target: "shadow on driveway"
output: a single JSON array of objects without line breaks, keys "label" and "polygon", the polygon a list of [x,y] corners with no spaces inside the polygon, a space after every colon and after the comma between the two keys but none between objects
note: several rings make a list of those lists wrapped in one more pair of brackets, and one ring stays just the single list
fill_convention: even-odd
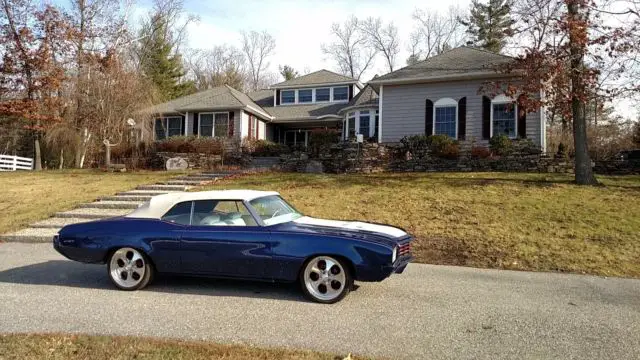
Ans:
[{"label": "shadow on driveway", "polygon": [[[193,277],[187,277],[160,275],[147,287],[143,291],[214,296],[225,296],[273,299],[295,301],[307,301],[303,296],[297,284],[285,284],[248,281],[239,281]],[[119,291],[109,280],[105,265],[93,265],[64,260],[52,260],[44,262],[0,271],[0,282],[31,285],[48,285]]]}]

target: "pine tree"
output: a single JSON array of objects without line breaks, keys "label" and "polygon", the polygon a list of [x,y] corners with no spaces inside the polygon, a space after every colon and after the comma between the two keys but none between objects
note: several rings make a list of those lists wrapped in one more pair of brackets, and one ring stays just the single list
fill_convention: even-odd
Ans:
[{"label": "pine tree", "polygon": [[193,81],[181,81],[185,74],[183,67],[181,55],[177,54],[173,54],[173,45],[167,35],[169,32],[167,22],[159,15],[155,15],[149,25],[141,30],[141,38],[144,37],[140,51],[140,65],[144,76],[154,84],[162,100],[169,100],[192,93],[195,88]]},{"label": "pine tree", "polygon": [[280,66],[279,71],[280,69],[280,73],[285,80],[286,81],[299,77],[299,73],[292,67],[288,65],[283,65],[285,66]]},{"label": "pine tree", "polygon": [[466,32],[472,37],[470,44],[481,47],[492,52],[499,53],[505,45],[506,40],[512,33],[512,27],[514,22],[510,16],[510,5],[509,0],[489,0],[488,4],[481,3],[479,0],[472,0],[469,19],[459,21],[468,28]]}]

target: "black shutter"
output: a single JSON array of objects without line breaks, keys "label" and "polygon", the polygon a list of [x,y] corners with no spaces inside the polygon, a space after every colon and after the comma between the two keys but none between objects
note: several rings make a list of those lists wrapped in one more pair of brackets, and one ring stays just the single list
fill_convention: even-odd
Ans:
[{"label": "black shutter", "polygon": [[235,112],[231,111],[230,113],[229,111],[229,116],[228,133],[228,137],[231,138],[234,136],[234,125],[235,127],[234,116]]},{"label": "black shutter", "polygon": [[276,90],[276,96],[275,103],[276,105],[280,105],[280,90]]},{"label": "black shutter", "polygon": [[432,101],[428,99],[426,100],[425,119],[425,135],[432,135],[433,133],[433,113],[434,105]]},{"label": "black shutter", "polygon": [[354,86],[356,85],[349,85],[348,88],[348,100],[351,101],[353,97],[354,91]]},{"label": "black shutter", "polygon": [[193,122],[193,135],[197,136],[199,132],[199,117],[198,113],[194,113]]},{"label": "black shutter", "polygon": [[490,139],[490,132],[491,110],[491,101],[488,97],[484,96],[482,98],[482,133],[483,139]]},{"label": "black shutter", "polygon": [[181,131],[181,135],[186,135],[186,118],[183,114],[183,116],[181,116],[182,120]]},{"label": "black shutter", "polygon": [[526,138],[526,107],[524,103],[525,95],[523,94],[518,97],[517,112],[517,120],[518,136],[521,138]]},{"label": "black shutter", "polygon": [[466,136],[466,97],[462,97],[458,102],[458,139],[463,140],[465,140]]}]

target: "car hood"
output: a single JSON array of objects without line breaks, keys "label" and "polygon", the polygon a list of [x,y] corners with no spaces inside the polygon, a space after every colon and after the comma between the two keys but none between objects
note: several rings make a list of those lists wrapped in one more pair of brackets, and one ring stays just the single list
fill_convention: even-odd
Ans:
[{"label": "car hood", "polygon": [[326,235],[338,236],[367,241],[393,246],[409,235],[403,230],[392,226],[356,221],[351,221],[331,220],[315,218],[305,216],[287,223],[289,230],[311,232]]}]

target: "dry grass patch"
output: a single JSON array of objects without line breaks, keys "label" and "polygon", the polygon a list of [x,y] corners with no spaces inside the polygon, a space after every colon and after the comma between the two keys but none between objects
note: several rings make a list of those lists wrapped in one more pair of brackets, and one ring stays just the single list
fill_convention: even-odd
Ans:
[{"label": "dry grass patch", "polygon": [[227,180],[210,187],[214,189],[229,188],[248,188],[278,191],[304,213],[311,216],[338,219],[356,219],[392,224],[406,229],[418,237],[413,251],[417,262],[511,269],[574,272],[616,276],[640,277],[640,176],[612,177],[600,177],[604,187],[581,187],[572,184],[572,177],[565,175],[494,173],[457,173],[337,175],[286,174],[272,173]]},{"label": "dry grass patch", "polygon": [[139,185],[152,183],[178,175],[177,173],[144,171],[140,172],[110,173],[99,171],[83,170],[61,171],[21,172],[0,173],[0,191],[2,191],[0,198],[0,234],[26,227],[31,223],[48,217],[57,212],[71,209],[78,204],[91,201],[103,196],[111,195],[117,192],[130,190]]},{"label": "dry grass patch", "polygon": [[[75,335],[55,335],[0,335],[0,359],[19,359],[23,360],[38,359],[145,359],[153,360],[158,359],[206,359],[245,360],[254,359],[268,360],[275,359],[302,360],[326,360],[343,359],[343,357],[309,351],[259,348],[243,345],[222,345],[213,343],[150,339],[146,338]],[[355,360],[361,358],[351,357]]]}]

